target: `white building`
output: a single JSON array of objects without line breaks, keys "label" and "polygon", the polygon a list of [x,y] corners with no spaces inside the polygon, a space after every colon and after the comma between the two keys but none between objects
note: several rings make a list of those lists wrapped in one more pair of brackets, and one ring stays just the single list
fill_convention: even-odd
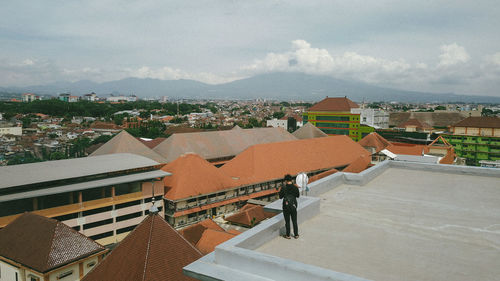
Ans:
[{"label": "white building", "polygon": [[40,97],[34,94],[30,93],[25,93],[23,94],[22,95],[22,101],[25,102],[31,102],[35,100],[39,100],[40,98]]},{"label": "white building", "polygon": [[386,129],[389,128],[389,113],[384,111],[380,109],[364,108],[352,108],[350,113],[356,114],[360,114],[360,123],[366,125],[376,128]]},{"label": "white building", "polygon": [[22,127],[18,126],[14,127],[0,127],[0,136],[7,135],[12,135],[21,136],[22,134]]},{"label": "white building", "polygon": [[97,95],[95,93],[91,93],[89,94],[85,94],[82,98],[82,100],[84,100],[88,101],[93,102],[97,100]]},{"label": "white building", "polygon": [[271,120],[267,120],[267,122],[266,126],[269,127],[280,127],[285,129],[286,131],[288,128],[288,121],[289,120],[285,119],[286,120],[278,119],[275,118]]},{"label": "white building", "polygon": [[112,96],[105,99],[109,102],[123,102],[121,101],[129,102],[133,102],[137,101],[137,97],[135,95],[125,96],[122,95],[118,96]]}]

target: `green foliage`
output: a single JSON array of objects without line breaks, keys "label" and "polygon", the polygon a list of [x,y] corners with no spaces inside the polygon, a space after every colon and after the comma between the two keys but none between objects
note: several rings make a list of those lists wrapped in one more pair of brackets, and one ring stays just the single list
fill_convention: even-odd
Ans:
[{"label": "green foliage", "polygon": [[102,135],[98,137],[91,142],[91,145],[102,143],[105,143],[114,137],[114,135]]},{"label": "green foliage", "polygon": [[28,163],[42,162],[43,160],[39,158],[32,156],[34,155],[30,152],[26,151],[25,153],[24,151],[24,156],[20,156],[18,155],[8,160],[7,165],[27,164]]},{"label": "green foliage", "polygon": [[31,124],[31,118],[29,117],[24,117],[21,119],[22,123],[22,127],[24,128],[28,128]]},{"label": "green foliage", "polygon": [[65,154],[66,153],[56,151],[56,152],[51,153],[49,157],[49,160],[58,160],[65,159],[67,158]]},{"label": "green foliage", "polygon": [[[41,113],[56,117],[63,117],[71,119],[74,116],[109,117],[116,112],[126,110],[143,109],[148,112],[155,109],[160,109],[169,115],[173,115],[177,114],[177,103],[166,103],[162,104],[158,102],[142,101],[115,104],[107,103],[98,103],[86,101],[80,101],[71,103],[62,101],[57,99],[39,100],[28,103],[10,102],[0,102],[0,112],[3,112],[6,119],[9,119],[17,113]],[[194,112],[202,112],[199,105],[181,103],[179,106],[179,114],[185,115]]]},{"label": "green foliage", "polygon": [[273,118],[279,119],[285,116],[285,113],[281,111],[277,111],[279,112],[274,112],[273,114]]},{"label": "green foliage", "polygon": [[165,129],[166,131],[166,127],[162,122],[155,120],[153,121],[145,122],[141,123],[141,126],[137,128],[130,128],[126,129],[126,131],[135,137],[151,138],[152,139],[159,137],[167,137],[164,133]]},{"label": "green foliage", "polygon": [[433,109],[436,110],[446,110],[446,107],[441,105],[437,106]]}]

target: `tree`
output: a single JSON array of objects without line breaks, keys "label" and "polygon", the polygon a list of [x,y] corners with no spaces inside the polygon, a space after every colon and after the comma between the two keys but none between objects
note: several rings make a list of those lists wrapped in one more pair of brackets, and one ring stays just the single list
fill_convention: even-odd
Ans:
[{"label": "tree", "polygon": [[285,116],[285,113],[281,111],[277,111],[279,112],[274,112],[273,114],[273,118],[280,119]]}]

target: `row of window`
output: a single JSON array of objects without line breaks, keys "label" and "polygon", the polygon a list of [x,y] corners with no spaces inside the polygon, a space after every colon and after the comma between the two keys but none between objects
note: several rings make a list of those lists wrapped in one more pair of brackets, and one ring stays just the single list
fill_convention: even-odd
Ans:
[{"label": "row of window", "polygon": [[349,130],[335,129],[321,129],[324,133],[329,134],[345,135],[349,135]]},{"label": "row of window", "polygon": [[339,121],[350,121],[350,117],[348,116],[316,116],[316,120],[322,120]]},{"label": "row of window", "polygon": [[349,128],[350,124],[348,123],[339,123],[321,122],[317,122],[316,124],[318,128],[323,127],[343,128]]}]

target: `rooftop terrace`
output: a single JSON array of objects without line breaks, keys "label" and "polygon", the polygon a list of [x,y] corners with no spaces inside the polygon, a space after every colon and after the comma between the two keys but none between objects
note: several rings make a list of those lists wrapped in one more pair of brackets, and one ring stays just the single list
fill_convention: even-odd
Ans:
[{"label": "rooftop terrace", "polygon": [[[278,236],[283,230],[284,222],[281,214],[218,246],[213,253],[186,267],[185,273],[206,279],[274,280],[494,280],[500,273],[500,170],[495,169],[386,161],[359,174],[337,173],[311,184],[311,197],[302,197],[299,203],[299,240],[286,240]],[[276,200],[267,209],[279,209],[281,202]]]}]

